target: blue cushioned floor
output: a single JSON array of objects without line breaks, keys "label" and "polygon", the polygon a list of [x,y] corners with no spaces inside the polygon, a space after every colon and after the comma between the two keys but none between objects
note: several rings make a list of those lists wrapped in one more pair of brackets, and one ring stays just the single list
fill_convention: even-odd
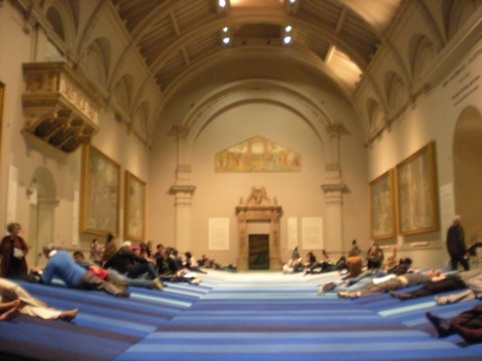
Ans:
[{"label": "blue cushioned floor", "polygon": [[186,284],[171,284],[162,292],[140,288],[131,288],[131,298],[119,299],[100,292],[75,290],[59,286],[49,286],[20,282],[32,294],[59,309],[79,308],[79,314],[73,322],[47,321],[22,315],[12,321],[0,322],[0,360],[168,360],[177,361],[190,360],[228,361],[249,360],[290,360],[384,360],[388,361],[409,360],[482,360],[482,345],[468,345],[457,335],[442,339],[437,337],[424,315],[429,310],[444,317],[451,317],[474,306],[479,301],[473,301],[438,307],[431,297],[401,302],[386,294],[351,300],[337,298],[335,294],[317,295],[318,286],[336,278],[336,274],[312,275],[283,275],[279,272],[226,273],[219,271],[212,271],[202,276],[203,282],[198,286]]}]

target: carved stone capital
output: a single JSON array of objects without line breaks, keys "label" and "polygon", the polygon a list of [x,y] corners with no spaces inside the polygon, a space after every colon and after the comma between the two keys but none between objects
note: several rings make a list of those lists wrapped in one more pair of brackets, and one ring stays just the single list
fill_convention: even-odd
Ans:
[{"label": "carved stone capital", "polygon": [[344,184],[322,184],[321,187],[325,193],[334,193],[332,192],[346,193],[348,190],[347,186]]},{"label": "carved stone capital", "polygon": [[169,193],[172,194],[176,194],[176,195],[180,193],[188,194],[192,194],[195,191],[196,187],[192,185],[173,185],[175,186],[171,186]]}]

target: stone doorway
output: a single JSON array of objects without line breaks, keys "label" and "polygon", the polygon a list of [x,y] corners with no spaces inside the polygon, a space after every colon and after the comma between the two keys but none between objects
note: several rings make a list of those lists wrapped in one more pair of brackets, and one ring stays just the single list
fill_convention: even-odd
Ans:
[{"label": "stone doorway", "polygon": [[[238,253],[237,266],[239,270],[258,269],[262,268],[251,268],[251,241],[262,236],[268,241],[253,241],[253,245],[256,242],[267,242],[267,246],[263,253],[264,255],[259,254],[256,256],[268,258],[267,262],[263,262],[265,269],[276,270],[281,270],[280,227],[280,218],[282,214],[282,209],[277,204],[276,197],[272,200],[268,197],[264,187],[252,187],[250,194],[245,203],[241,197],[239,206],[236,207],[236,214],[238,218]],[[248,231],[248,225],[259,222],[267,224],[268,233],[258,234],[260,233],[252,234]],[[258,265],[253,265],[253,267],[261,267]]]},{"label": "stone doorway", "polygon": [[270,268],[269,245],[269,234],[249,234],[249,270],[255,270],[268,269]]}]

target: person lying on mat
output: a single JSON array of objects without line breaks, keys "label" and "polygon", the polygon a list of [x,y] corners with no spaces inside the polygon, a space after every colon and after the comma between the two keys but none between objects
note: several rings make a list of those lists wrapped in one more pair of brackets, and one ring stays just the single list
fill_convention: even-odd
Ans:
[{"label": "person lying on mat", "polygon": [[155,284],[154,280],[149,280],[145,278],[139,278],[133,279],[125,276],[121,274],[117,271],[111,268],[105,269],[92,262],[85,260],[85,257],[82,251],[78,250],[73,253],[74,261],[82,267],[93,274],[100,278],[104,280],[110,281],[123,287],[132,286],[151,288],[157,288]]},{"label": "person lying on mat", "polygon": [[468,310],[462,312],[453,318],[447,319],[437,316],[431,312],[426,313],[427,318],[436,330],[439,337],[443,338],[455,334],[459,334],[467,343],[477,343],[482,341],[482,304],[479,304]]},{"label": "person lying on mat", "polygon": [[349,298],[355,298],[373,295],[391,291],[402,288],[421,284],[446,276],[440,271],[430,270],[425,273],[409,273],[395,277],[377,284],[374,283],[356,292],[338,292],[338,297]]},{"label": "person lying on mat", "polygon": [[434,281],[428,282],[422,287],[416,290],[409,292],[390,292],[391,296],[402,300],[406,300],[451,291],[456,291],[466,289],[464,292],[456,293],[441,297],[437,297],[436,300],[437,304],[445,304],[471,300],[477,298],[482,298],[482,269],[475,269],[477,270],[463,271],[448,275],[444,278]]},{"label": "person lying on mat", "polygon": [[129,241],[125,241],[122,246],[109,260],[104,266],[105,269],[113,269],[117,271],[121,274],[125,275],[129,278],[134,279],[141,278],[151,280],[153,285],[159,290],[163,290],[164,286],[153,263],[142,257],[134,253],[132,249],[132,243]]},{"label": "person lying on mat", "polygon": [[75,318],[78,312],[78,309],[73,309],[65,311],[62,311],[51,308],[44,302],[32,296],[22,287],[18,284],[4,278],[0,278],[0,294],[2,301],[0,304],[0,320],[7,320],[11,319],[19,314],[23,314],[44,319],[57,319],[69,321]]},{"label": "person lying on mat", "polygon": [[45,269],[36,268],[32,270],[34,275],[38,275],[40,283],[50,284],[55,276],[64,282],[68,287],[84,289],[95,289],[102,290],[110,294],[120,297],[130,297],[127,288],[101,279],[75,263],[73,259],[66,251],[58,250],[53,245],[47,245],[43,247],[43,253],[48,259]]},{"label": "person lying on mat", "polygon": [[404,258],[400,259],[399,264],[392,268],[386,271],[379,269],[371,269],[361,272],[360,265],[361,256],[353,255],[353,251],[350,251],[349,256],[347,259],[348,273],[345,277],[342,277],[340,281],[327,283],[320,287],[318,294],[322,294],[328,291],[337,292],[355,292],[367,287],[387,280],[414,271],[411,269],[412,261],[410,258]]}]

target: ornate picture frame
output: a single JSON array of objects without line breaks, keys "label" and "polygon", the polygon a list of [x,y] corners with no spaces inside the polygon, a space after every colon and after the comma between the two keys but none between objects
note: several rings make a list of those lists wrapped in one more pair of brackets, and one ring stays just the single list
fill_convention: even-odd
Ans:
[{"label": "ornate picture frame", "polygon": [[99,235],[105,235],[108,233],[118,234],[119,229],[120,197],[120,190],[121,180],[120,165],[91,145],[84,145],[82,149],[82,167],[80,224],[81,232]]},{"label": "ornate picture frame", "polygon": [[373,240],[381,240],[395,237],[397,232],[396,222],[396,215],[394,170],[391,169],[370,182],[370,200],[371,222],[371,236]]},{"label": "ornate picture frame", "polygon": [[124,238],[135,241],[145,241],[146,192],[146,183],[128,171],[125,171],[125,198],[124,221]]},{"label": "ornate picture frame", "polygon": [[437,192],[437,175],[435,153],[435,143],[432,141],[408,158],[396,166],[396,174],[397,196],[399,220],[398,224],[399,228],[400,234],[406,235],[429,232],[435,231],[439,229],[439,216]]}]

